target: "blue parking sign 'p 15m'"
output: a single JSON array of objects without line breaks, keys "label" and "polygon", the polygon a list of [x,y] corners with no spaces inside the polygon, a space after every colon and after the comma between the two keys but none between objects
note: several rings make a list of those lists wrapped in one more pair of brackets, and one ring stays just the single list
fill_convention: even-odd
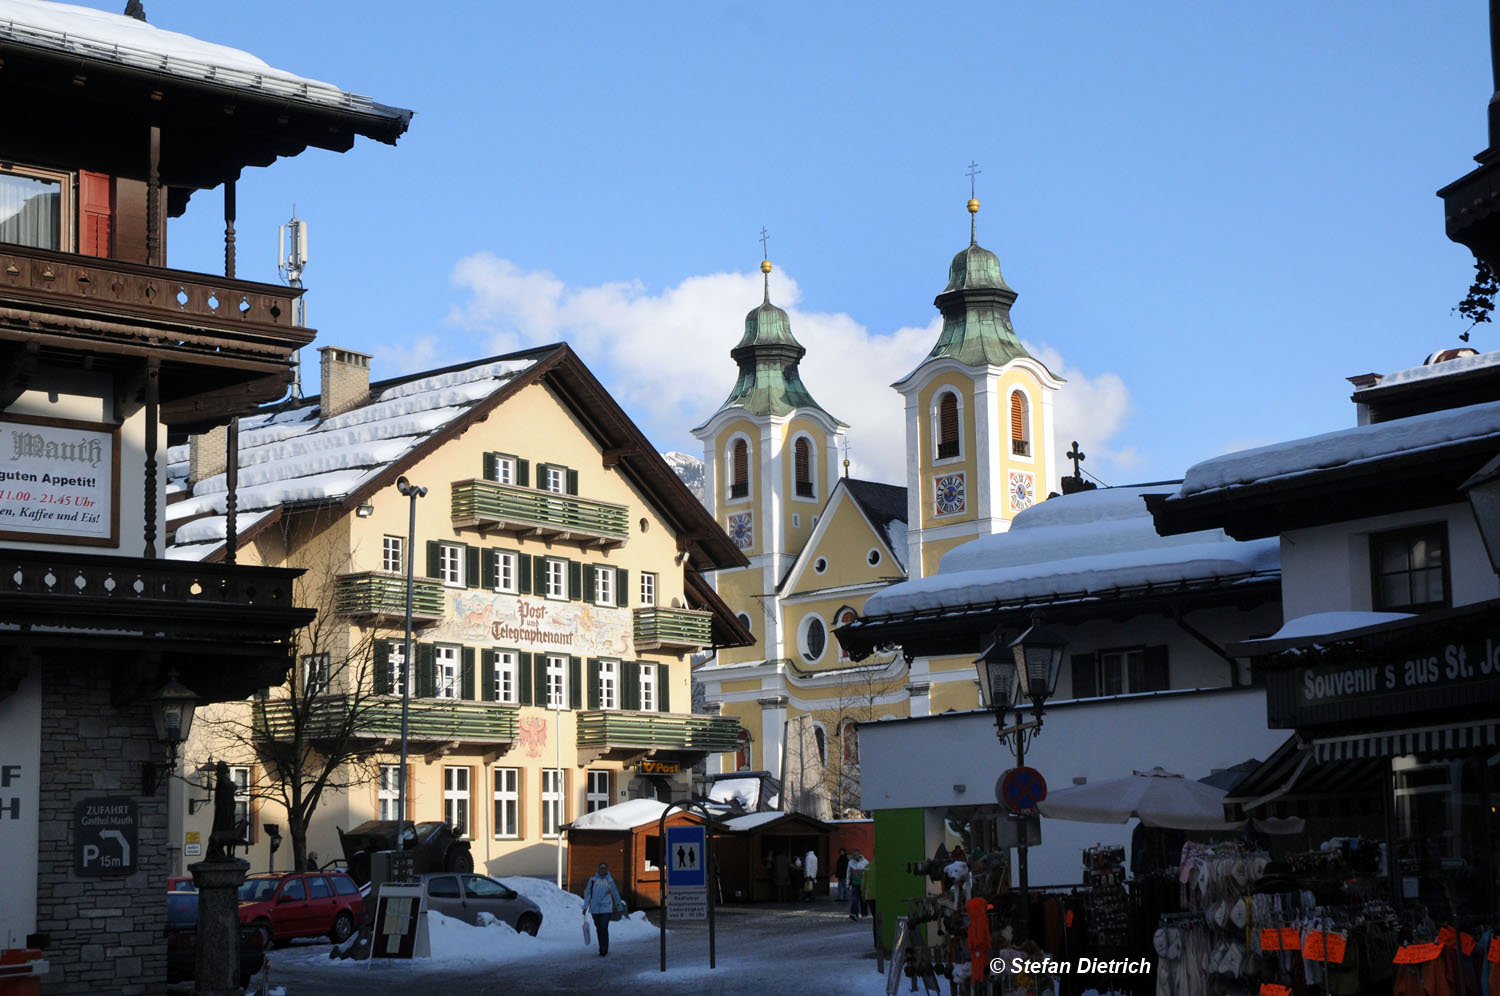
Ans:
[{"label": "blue parking sign 'p 15m'", "polygon": [[705,828],[701,826],[668,826],[666,830],[666,865],[668,890],[679,887],[704,887],[707,883],[705,864],[706,852]]}]

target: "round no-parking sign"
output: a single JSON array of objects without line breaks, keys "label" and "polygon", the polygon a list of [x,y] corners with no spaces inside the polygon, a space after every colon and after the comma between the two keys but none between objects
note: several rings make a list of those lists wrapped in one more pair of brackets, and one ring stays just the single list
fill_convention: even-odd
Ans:
[{"label": "round no-parking sign", "polygon": [[1013,812],[1020,813],[1033,811],[1040,802],[1045,800],[1047,793],[1046,782],[1040,772],[1030,767],[1018,767],[1007,771],[1001,776],[997,789],[998,800]]}]

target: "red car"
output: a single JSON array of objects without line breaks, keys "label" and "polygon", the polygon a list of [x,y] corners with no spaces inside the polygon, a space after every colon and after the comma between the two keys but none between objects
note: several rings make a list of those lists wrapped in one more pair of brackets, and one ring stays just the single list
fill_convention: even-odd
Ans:
[{"label": "red car", "polygon": [[268,946],[300,937],[325,935],[336,944],[347,940],[364,918],[364,904],[358,888],[349,876],[340,872],[310,873],[248,875],[239,892],[239,921],[259,929]]}]

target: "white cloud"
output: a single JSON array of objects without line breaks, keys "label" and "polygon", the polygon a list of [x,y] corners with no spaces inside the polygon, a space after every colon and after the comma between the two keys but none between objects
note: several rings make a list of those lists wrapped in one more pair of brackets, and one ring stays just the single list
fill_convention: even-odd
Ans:
[{"label": "white cloud", "polygon": [[[707,419],[730,392],[737,371],[728,353],[741,337],[745,313],[762,300],[760,274],[720,273],[690,277],[654,295],[637,281],[572,288],[547,271],[528,272],[489,252],[460,259],[453,270],[452,282],[469,296],[450,313],[450,324],[482,338],[483,352],[498,353],[554,341],[569,341],[658,447],[698,454],[702,450],[687,430]],[[800,292],[794,278],[777,270],[772,277],[772,299],[788,311],[795,336],[809,350],[801,365],[804,384],[825,409],[850,425],[851,471],[856,476],[905,483],[903,400],[889,385],[912,370],[928,352],[941,329],[938,316],[928,325],[875,334],[847,314],[799,311]],[[1103,476],[1133,466],[1135,451],[1108,446],[1129,411],[1129,392],[1118,376],[1108,373],[1092,378],[1070,367],[1054,349],[1032,349],[1042,361],[1069,381],[1056,402],[1059,442],[1079,439],[1090,454],[1090,469]]]},{"label": "white cloud", "polygon": [[373,349],[374,365],[380,372],[380,379],[390,376],[418,372],[441,364],[439,344],[435,336],[418,336],[402,345],[378,345]]}]

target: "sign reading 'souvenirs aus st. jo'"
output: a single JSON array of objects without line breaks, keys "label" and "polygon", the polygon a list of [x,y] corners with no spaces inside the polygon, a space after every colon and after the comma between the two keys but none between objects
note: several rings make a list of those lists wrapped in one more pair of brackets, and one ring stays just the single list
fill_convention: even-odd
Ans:
[{"label": "sign reading 'souvenirs aus st. jo'", "polygon": [[119,428],[102,423],[9,414],[0,419],[0,538],[72,544],[112,546],[118,543]]}]

